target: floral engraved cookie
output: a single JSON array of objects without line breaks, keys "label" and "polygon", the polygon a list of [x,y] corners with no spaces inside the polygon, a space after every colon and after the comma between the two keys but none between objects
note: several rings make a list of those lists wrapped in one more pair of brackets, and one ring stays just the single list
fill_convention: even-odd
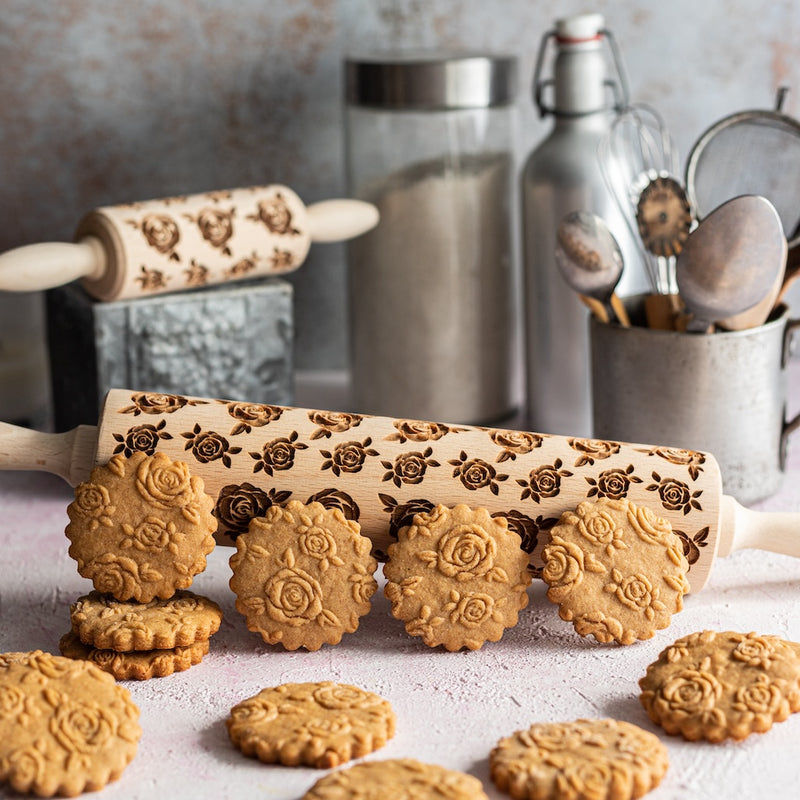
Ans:
[{"label": "floral engraved cookie", "polygon": [[679,734],[691,741],[702,739],[717,743],[729,737],[740,740],[755,732],[762,733],[800,709],[800,646],[776,636],[723,632],[703,631],[679,639],[660,653],[659,658],[648,667],[646,674],[639,682],[641,689],[640,699],[650,718],[670,734]]},{"label": "floral engraved cookie", "polygon": [[412,759],[391,759],[366,762],[329,774],[319,779],[304,796],[301,800],[374,800],[378,798],[403,798],[409,800],[425,800],[429,798],[440,798],[450,800],[488,800],[480,780],[470,775]]},{"label": "floral engraved cookie", "polygon": [[0,672],[0,782],[7,782],[14,791],[48,797],[55,795],[73,796],[85,791],[97,791],[111,781],[117,780],[136,752],[141,732],[138,722],[139,712],[126,689],[116,684],[113,678],[91,663],[35,651],[9,662]]},{"label": "floral engraved cookie", "polygon": [[609,719],[591,720],[583,719],[568,723],[538,723],[501,740],[490,753],[490,774],[497,787],[517,800],[572,800],[594,798],[612,800],[627,800],[640,797],[658,785],[668,769],[668,751],[656,736],[630,723]]},{"label": "floral engraved cookie", "polygon": [[113,456],[107,465],[94,468],[89,480],[76,487],[74,500],[67,509],[70,521],[65,533],[71,542],[69,553],[77,561],[79,574],[92,580],[96,590],[122,601],[132,600],[146,604],[155,597],[168,599],[178,590],[190,587],[194,576],[206,568],[206,556],[214,547],[213,534],[218,524],[212,513],[215,501],[204,492],[204,480],[190,474],[187,465],[158,452],[151,456],[138,451],[127,458],[121,455]]},{"label": "floral engraved cookie", "polygon": [[373,576],[378,562],[370,555],[371,541],[360,533],[360,526],[356,521],[347,519],[339,508],[325,508],[319,501],[306,504],[291,500],[285,507],[271,506],[262,517],[252,520],[248,531],[236,539],[237,552],[229,559],[233,574],[229,585],[237,596],[236,607],[246,617],[249,630],[260,633],[268,644],[280,643],[289,651],[301,647],[316,651],[324,644],[337,644],[345,633],[352,633],[358,628],[359,618],[370,611],[370,600],[378,586]]},{"label": "floral engraved cookie", "polygon": [[124,602],[93,592],[80,598],[72,604],[70,611],[72,628],[83,643],[99,649],[110,649],[121,652],[184,647],[209,638],[218,631],[223,613],[216,603],[206,598],[188,591],[179,591],[168,600],[152,600],[147,603]]},{"label": "floral engraved cookie", "polygon": [[226,723],[231,742],[247,756],[253,756],[266,763],[278,763],[288,766],[307,766],[326,769],[369,754],[383,746],[395,733],[396,717],[388,701],[375,694],[351,685],[328,682],[313,683],[290,683],[267,689],[233,707]]},{"label": "floral engraved cookie", "polygon": [[572,623],[581,636],[593,635],[600,642],[616,641],[625,645],[653,637],[655,630],[668,627],[672,614],[683,610],[683,596],[689,589],[686,573],[688,569],[681,539],[672,530],[668,521],[655,515],[649,508],[636,505],[625,499],[600,498],[581,502],[575,511],[564,513],[550,532],[550,541],[543,550],[544,567],[542,577],[549,586],[547,597],[558,605],[561,618]]},{"label": "floral engraved cookie", "polygon": [[197,641],[189,645],[169,648],[118,652],[112,649],[100,649],[83,643],[75,633],[71,631],[60,638],[59,647],[62,654],[68,658],[87,661],[92,663],[118,680],[148,680],[155,677],[165,677],[177,672],[184,671],[195,665],[200,663],[209,650],[209,639]]},{"label": "floral engraved cookie", "polygon": [[462,648],[477,649],[486,641],[499,641],[505,629],[517,624],[518,612],[528,604],[527,588],[533,580],[527,568],[529,557],[521,548],[521,537],[509,528],[505,517],[492,518],[485,508],[472,509],[464,504],[449,508],[440,504],[431,511],[416,514],[411,525],[400,530],[397,542],[390,545],[384,571],[387,581],[384,593],[391,603],[393,616],[404,621],[408,634],[421,637],[429,647],[442,645],[451,652]]}]

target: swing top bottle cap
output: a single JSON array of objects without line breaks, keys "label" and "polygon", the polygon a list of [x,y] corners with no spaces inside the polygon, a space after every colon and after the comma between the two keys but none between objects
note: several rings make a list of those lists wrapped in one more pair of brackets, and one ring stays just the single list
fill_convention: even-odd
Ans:
[{"label": "swing top bottle cap", "polygon": [[571,16],[556,21],[556,34],[558,41],[567,43],[579,43],[599,38],[604,27],[604,18],[602,14],[594,13]]}]

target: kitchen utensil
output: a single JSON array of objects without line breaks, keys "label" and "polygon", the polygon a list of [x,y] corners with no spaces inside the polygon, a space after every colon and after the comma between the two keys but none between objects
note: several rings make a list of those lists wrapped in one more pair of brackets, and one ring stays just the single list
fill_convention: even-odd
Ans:
[{"label": "kitchen utensil", "polygon": [[343,240],[362,234],[377,224],[378,212],[370,203],[354,200],[329,200],[307,206],[287,186],[269,185],[220,191],[100,208],[89,213],[78,225],[74,243],[42,243],[25,246],[0,255],[0,291],[27,291],[52,288],[82,277],[85,290],[95,298],[108,301],[133,298],[256,277],[292,272],[302,264],[312,241],[327,242]]},{"label": "kitchen utensil", "polygon": [[693,319],[689,324],[690,330],[701,331],[718,321],[738,314],[756,305],[770,292],[784,269],[786,246],[780,218],[769,200],[758,196],[742,196],[730,200],[708,215],[690,235],[677,259],[676,277],[681,297]]},{"label": "kitchen utensil", "polygon": [[566,281],[603,321],[609,322],[609,309],[624,327],[630,324],[627,313],[615,292],[623,269],[623,259],[619,245],[603,219],[588,211],[574,211],[564,216],[557,228],[555,255],[557,265]]},{"label": "kitchen utensil", "polygon": [[740,195],[761,195],[772,203],[780,217],[791,248],[800,244],[800,173],[800,122],[782,113],[781,109],[787,90],[783,86],[778,92],[775,110],[747,110],[722,118],[703,133],[690,152],[686,168],[686,184],[688,196],[698,218],[702,220],[725,201]]},{"label": "kitchen utensil", "polygon": [[744,547],[757,547],[800,557],[799,514],[750,512],[722,494],[719,467],[712,455],[689,450],[512,431],[215,400],[114,390],[108,393],[98,426],[82,426],[63,434],[44,433],[0,423],[0,469],[47,471],[61,476],[73,485],[88,478],[91,468],[118,453],[158,450],[188,463],[192,471],[204,479],[206,491],[216,498],[215,514],[229,540],[246,528],[250,516],[272,504],[290,499],[314,500],[340,508],[347,517],[358,520],[363,531],[384,554],[398,528],[434,504],[484,506],[493,513],[505,516],[538,567],[547,537],[542,533],[587,496],[624,496],[670,520],[683,541],[690,564],[689,581],[693,592],[705,586],[714,559]]},{"label": "kitchen utensil", "polygon": [[711,336],[696,336],[676,331],[654,330],[644,326],[644,296],[625,298],[633,325],[627,329],[590,320],[589,333],[592,356],[592,399],[595,437],[616,440],[669,442],[672,446],[713,452],[721,472],[723,491],[745,505],[774,494],[783,483],[787,445],[791,432],[800,425],[800,415],[787,416],[787,408],[797,407],[797,398],[788,396],[788,354],[800,320],[790,319],[787,307],[779,307],[765,325],[734,332],[720,331]]}]

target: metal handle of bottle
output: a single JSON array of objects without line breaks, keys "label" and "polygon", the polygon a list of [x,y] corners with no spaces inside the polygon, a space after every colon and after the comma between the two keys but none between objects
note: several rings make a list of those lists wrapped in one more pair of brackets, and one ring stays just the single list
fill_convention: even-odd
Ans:
[{"label": "metal handle of bottle", "polygon": [[[582,116],[583,112],[556,111],[555,107],[546,105],[543,96],[546,88],[553,86],[555,82],[553,78],[541,79],[547,47],[550,39],[557,39],[557,33],[554,28],[543,35],[538,52],[533,81],[534,87],[534,101],[539,112],[540,118],[557,113],[562,116]],[[615,38],[610,30],[604,28],[599,31],[599,35],[607,42],[613,61],[617,76],[617,80],[606,79],[603,84],[610,88],[614,98],[613,107],[618,112],[629,104],[629,90],[621,55]]]}]

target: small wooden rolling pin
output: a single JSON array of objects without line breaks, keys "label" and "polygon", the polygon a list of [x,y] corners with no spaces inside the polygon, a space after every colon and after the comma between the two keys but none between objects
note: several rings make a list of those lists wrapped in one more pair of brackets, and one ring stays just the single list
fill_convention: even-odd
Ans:
[{"label": "small wooden rolling pin", "polygon": [[285,273],[295,270],[305,261],[311,242],[342,241],[364,233],[378,223],[378,210],[370,203],[348,199],[328,200],[305,207],[298,195],[286,186],[270,185],[220,191],[99,208],[85,216],[76,230],[74,243],[57,242],[28,245],[0,255],[0,291],[31,291],[63,285],[80,277],[88,294],[103,301],[123,300],[244,279]]},{"label": "small wooden rolling pin", "polygon": [[381,555],[400,526],[410,523],[413,514],[436,504],[482,506],[509,519],[509,525],[519,532],[535,566],[541,566],[541,549],[547,542],[547,531],[562,513],[588,497],[624,497],[668,519],[681,537],[690,563],[689,582],[694,592],[705,585],[714,559],[741,548],[759,548],[800,557],[800,514],[751,512],[722,494],[719,466],[710,453],[534,433],[171,395],[112,390],[107,396],[98,426],[82,426],[63,434],[48,434],[0,423],[0,469],[41,470],[60,475],[73,485],[87,478],[93,465],[106,463],[113,454],[158,450],[189,464],[191,470],[204,479],[206,489],[215,499],[221,542],[229,544],[253,516],[286,499],[317,500],[359,521]]}]

